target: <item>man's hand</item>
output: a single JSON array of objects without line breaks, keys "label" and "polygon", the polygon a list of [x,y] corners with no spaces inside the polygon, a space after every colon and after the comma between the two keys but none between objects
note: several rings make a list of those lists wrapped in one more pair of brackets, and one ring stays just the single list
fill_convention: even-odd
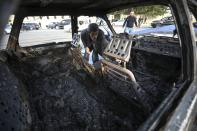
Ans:
[{"label": "man's hand", "polygon": [[88,62],[89,60],[90,50],[87,46],[85,49],[86,54],[85,52],[85,58]]},{"label": "man's hand", "polygon": [[101,67],[101,60],[97,61],[93,64],[95,69],[96,70],[97,70],[101,69],[102,65]]},{"label": "man's hand", "polygon": [[90,54],[90,50],[87,46],[85,49],[86,53]]},{"label": "man's hand", "polygon": [[88,62],[89,60],[89,55],[91,54],[85,53],[85,58]]}]

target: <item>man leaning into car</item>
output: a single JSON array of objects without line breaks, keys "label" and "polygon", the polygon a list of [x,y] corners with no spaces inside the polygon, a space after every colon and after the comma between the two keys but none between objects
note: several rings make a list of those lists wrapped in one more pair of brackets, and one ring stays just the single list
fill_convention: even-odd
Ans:
[{"label": "man leaning into car", "polygon": [[81,34],[81,39],[83,44],[85,48],[85,54],[84,56],[87,61],[89,61],[89,56],[91,52],[92,51],[93,51],[92,56],[93,63],[97,63],[95,62],[99,61],[99,57],[98,54],[102,56],[104,50],[108,44],[108,42],[105,37],[103,31],[99,29],[97,24],[96,23],[93,23],[89,24],[88,28],[82,31]]}]

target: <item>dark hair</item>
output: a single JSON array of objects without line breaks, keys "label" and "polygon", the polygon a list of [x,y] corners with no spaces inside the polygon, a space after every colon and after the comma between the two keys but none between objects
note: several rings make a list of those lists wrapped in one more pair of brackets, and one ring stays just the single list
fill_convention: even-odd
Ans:
[{"label": "dark hair", "polygon": [[93,23],[89,24],[88,28],[88,32],[95,32],[99,30],[98,25],[96,23]]}]

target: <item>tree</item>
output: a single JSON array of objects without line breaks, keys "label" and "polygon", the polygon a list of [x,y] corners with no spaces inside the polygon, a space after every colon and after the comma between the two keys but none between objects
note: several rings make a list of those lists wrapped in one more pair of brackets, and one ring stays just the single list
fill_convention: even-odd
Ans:
[{"label": "tree", "polygon": [[161,15],[165,15],[163,14],[167,13],[168,7],[166,6],[159,5],[155,5],[153,6],[149,6],[141,7],[137,7],[133,8],[133,9],[135,13],[135,14],[139,15],[143,15],[147,17],[153,17]]},{"label": "tree", "polygon": [[136,15],[142,15],[146,17],[153,17],[161,15],[164,15],[167,11],[168,9],[169,11],[169,7],[160,5],[154,5],[152,6],[146,6],[136,7],[128,9],[126,9],[119,11],[114,12],[113,14],[126,14],[128,15],[130,11],[134,10],[132,11],[134,11]]}]

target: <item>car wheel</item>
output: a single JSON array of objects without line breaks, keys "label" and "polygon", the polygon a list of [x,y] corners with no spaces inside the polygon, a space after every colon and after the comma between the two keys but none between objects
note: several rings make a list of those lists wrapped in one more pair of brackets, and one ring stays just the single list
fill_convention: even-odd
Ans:
[{"label": "car wheel", "polygon": [[152,26],[153,28],[160,27],[160,24],[153,24]]},{"label": "car wheel", "polygon": [[59,29],[59,26],[56,26],[55,29]]},{"label": "car wheel", "polygon": [[162,25],[160,24],[156,24],[156,27],[160,27]]},{"label": "car wheel", "polygon": [[154,28],[156,28],[156,24],[152,24],[150,25]]}]

